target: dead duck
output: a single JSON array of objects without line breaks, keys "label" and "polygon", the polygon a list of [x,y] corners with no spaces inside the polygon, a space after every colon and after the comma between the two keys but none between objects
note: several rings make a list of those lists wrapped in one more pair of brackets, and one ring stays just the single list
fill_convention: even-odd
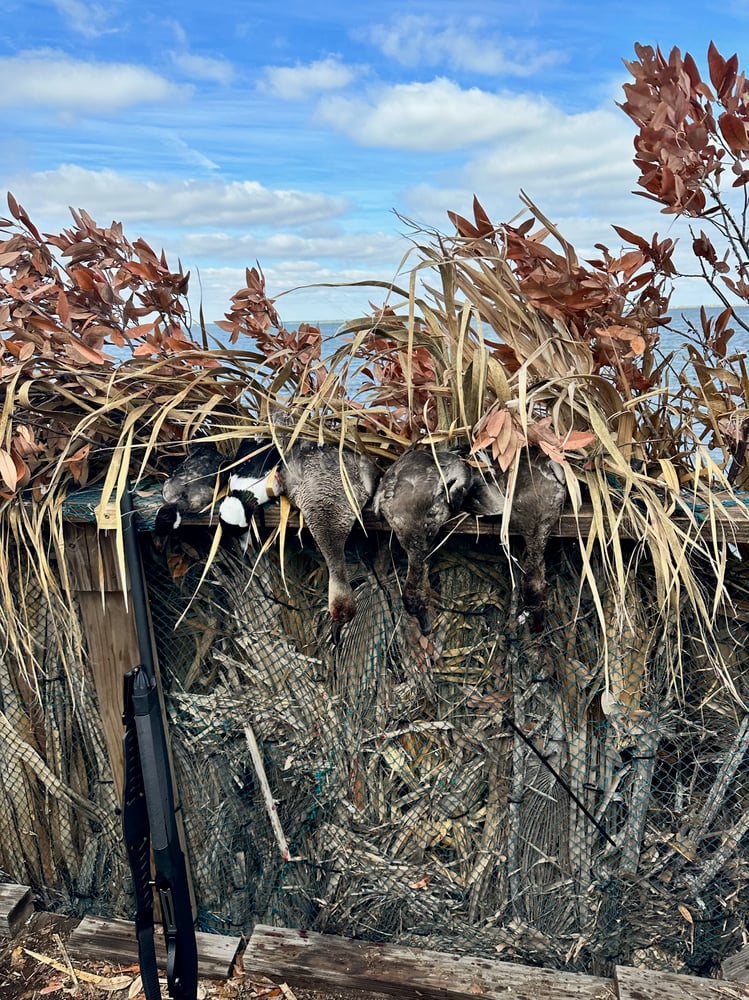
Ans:
[{"label": "dead duck", "polygon": [[253,516],[268,502],[281,494],[282,486],[279,470],[281,458],[273,441],[255,438],[241,443],[235,460],[228,467],[229,476],[227,496],[222,500],[219,509],[219,518],[224,532],[231,536],[246,536]]},{"label": "dead duck", "polygon": [[373,499],[373,511],[387,522],[407,556],[407,573],[402,592],[402,601],[407,612],[415,616],[424,635],[431,633],[429,606],[428,558],[437,534],[447,521],[461,512],[473,484],[473,471],[458,451],[433,449],[423,446],[411,446],[385,472]]},{"label": "dead duck", "polygon": [[169,534],[179,528],[184,514],[197,514],[209,506],[215,496],[216,482],[224,460],[214,444],[205,442],[190,445],[186,459],[167,477],[162,489],[163,503],[157,512],[154,525],[154,543],[158,549],[163,549]]},{"label": "dead duck", "polygon": [[531,633],[541,633],[544,624],[547,588],[545,555],[549,539],[557,525],[565,504],[567,493],[564,471],[560,465],[549,458],[540,449],[530,448],[522,452],[513,496],[509,527],[511,532],[520,535],[525,543],[525,553],[522,561],[520,590],[524,610],[528,614]]},{"label": "dead duck", "polygon": [[356,604],[345,561],[345,544],[360,512],[370,500],[377,483],[377,473],[371,461],[365,456],[346,448],[340,451],[338,447],[299,439],[285,454],[279,470],[281,490],[300,512],[311,535],[326,564],[329,576],[328,607],[333,626],[333,637],[336,642],[342,625],[352,620],[356,612]]},{"label": "dead duck", "polygon": [[[548,541],[561,516],[566,498],[565,478],[561,466],[549,458],[539,448],[525,448],[520,454],[509,520],[509,531],[522,537],[525,544],[525,552],[521,565],[521,580],[520,587],[523,609],[529,618],[529,626],[532,632],[539,633],[543,628],[547,590],[545,557]],[[497,516],[503,513],[508,491],[508,477],[483,456],[473,469],[473,481],[465,503],[465,511],[484,516]]]}]

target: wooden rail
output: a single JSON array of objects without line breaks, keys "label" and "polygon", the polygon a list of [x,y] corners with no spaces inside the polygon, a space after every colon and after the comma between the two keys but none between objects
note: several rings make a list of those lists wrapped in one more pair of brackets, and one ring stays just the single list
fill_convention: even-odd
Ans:
[{"label": "wooden rail", "polygon": [[429,1000],[572,1000],[749,1000],[749,985],[618,966],[613,980],[468,956],[348,939],[287,928],[257,925],[242,959],[246,974],[259,973],[301,988],[360,991],[363,998],[374,993],[411,1000],[417,996]]},{"label": "wooden rail", "polygon": [[[749,504],[727,503],[716,507],[716,522],[719,528],[725,531],[727,539],[736,544],[749,544]],[[478,517],[462,515],[448,524],[445,529],[463,536],[498,536],[502,530],[501,518]],[[556,537],[567,538],[586,537],[594,520],[594,510],[588,503],[576,514],[568,510],[563,513],[554,532]],[[134,506],[147,523],[152,523],[161,502],[160,484],[139,485],[134,494]],[[95,493],[86,500],[78,500],[79,494],[71,493],[66,502],[64,513],[66,521],[83,523],[96,521],[95,510],[98,499]],[[263,507],[262,518],[266,528],[272,529],[279,523],[279,504],[272,502]],[[366,510],[363,515],[363,525],[368,532],[390,532],[387,524]],[[197,525],[215,523],[218,516],[215,509],[212,517],[208,515],[185,517],[185,522]],[[634,537],[637,533],[625,518],[616,527],[622,537]],[[675,513],[672,519],[686,528],[690,526],[685,514]],[[290,525],[295,527],[298,523],[297,511],[292,511]],[[704,520],[703,531],[711,531],[710,520]]]},{"label": "wooden rail", "polygon": [[[344,938],[284,927],[256,925],[244,952],[241,937],[198,933],[199,977],[205,980],[225,980],[237,975],[251,979],[260,976],[301,989],[343,991],[353,999],[369,1000],[373,995],[411,1000],[542,1000],[749,1000],[749,987],[739,978],[716,980],[617,965],[612,978],[603,978],[476,957]],[[86,916],[72,932],[66,949],[71,957],[83,960],[99,960],[129,968],[138,962],[138,949],[133,923]],[[5,896],[0,895],[0,938],[14,935],[18,928],[20,898],[24,900],[23,919],[28,918],[30,890],[24,886],[5,886]],[[165,948],[157,933],[157,961],[162,971],[165,967]],[[730,976],[728,959],[724,964],[724,973]]]}]

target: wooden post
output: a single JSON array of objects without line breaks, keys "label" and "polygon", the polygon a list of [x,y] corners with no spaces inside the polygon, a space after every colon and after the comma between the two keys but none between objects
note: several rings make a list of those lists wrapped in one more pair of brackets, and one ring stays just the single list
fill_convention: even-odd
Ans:
[{"label": "wooden post", "polygon": [[80,608],[82,630],[86,640],[88,655],[85,666],[96,690],[117,801],[121,801],[123,788],[122,717],[123,675],[139,662],[139,651],[132,610],[126,606],[117,568],[113,532],[99,532],[95,524],[65,524],[66,560],[72,586]]}]

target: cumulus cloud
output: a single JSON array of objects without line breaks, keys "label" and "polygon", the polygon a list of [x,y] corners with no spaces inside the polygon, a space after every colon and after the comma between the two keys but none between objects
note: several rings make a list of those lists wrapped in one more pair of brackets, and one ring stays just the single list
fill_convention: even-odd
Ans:
[{"label": "cumulus cloud", "polygon": [[55,111],[109,111],[133,105],[181,100],[190,94],[189,89],[177,86],[151,70],[135,64],[121,63],[108,63],[79,60],[57,50],[30,50],[11,57],[0,58],[0,107],[40,107]]},{"label": "cumulus cloud", "polygon": [[519,194],[524,191],[577,249],[581,257],[593,254],[596,241],[615,247],[619,239],[610,228],[616,222],[648,237],[655,231],[672,234],[674,218],[663,216],[652,202],[632,195],[636,182],[631,131],[622,115],[603,109],[571,115],[558,110],[546,117],[542,127],[519,135],[510,132],[466,160],[449,176],[449,186],[436,183],[432,177],[406,191],[409,215],[437,228],[451,230],[446,214],[448,208],[470,217],[472,199],[475,193],[492,219],[498,223],[511,220],[524,210]]},{"label": "cumulus cloud", "polygon": [[463,89],[451,80],[439,78],[427,83],[414,82],[381,89],[369,98],[347,98],[339,95],[322,98],[316,113],[322,122],[342,132],[361,144],[424,152],[452,150],[490,141],[511,133],[521,134],[541,128],[554,113],[552,106],[543,100],[510,93],[496,94],[476,88]]},{"label": "cumulus cloud", "polygon": [[607,110],[599,110],[568,115],[558,109],[547,115],[542,128],[522,135],[507,133],[502,140],[466,163],[466,173],[471,179],[495,186],[504,185],[512,179],[523,179],[523,185],[542,183],[552,192],[561,181],[575,189],[582,200],[591,195],[600,193],[601,189],[628,188],[634,176],[631,162],[633,153],[631,133],[623,116]]},{"label": "cumulus cloud", "polygon": [[92,171],[73,165],[63,165],[57,169],[11,179],[7,186],[25,206],[32,217],[67,215],[67,205],[82,206],[92,215],[103,221],[118,219],[128,226],[134,222],[174,226],[213,226],[284,225],[303,224],[339,216],[346,210],[344,199],[317,193],[267,188],[255,181],[185,180],[141,181],[110,170]]},{"label": "cumulus cloud", "polygon": [[355,78],[356,70],[352,67],[346,65],[333,55],[324,59],[306,65],[298,64],[292,67],[278,66],[269,66],[264,70],[263,87],[275,96],[284,100],[297,100],[316,96],[320,93],[344,88]]},{"label": "cumulus cloud", "polygon": [[619,190],[627,194],[634,184],[635,176],[631,161],[633,152],[631,134],[623,117],[604,109],[573,114],[546,106],[538,110],[539,117],[534,127],[523,130],[508,129],[499,137],[465,160],[459,172],[464,184],[477,190],[508,193],[516,201],[518,190],[541,190],[557,203],[605,207],[613,192]]},{"label": "cumulus cloud", "polygon": [[376,25],[368,32],[371,39],[387,57],[407,66],[446,66],[451,69],[490,75],[502,74],[519,77],[532,77],[563,60],[564,56],[557,51],[540,52],[535,43],[508,37],[503,38],[501,44],[493,41],[486,22],[479,17],[441,20],[427,16],[407,15],[388,25]]}]

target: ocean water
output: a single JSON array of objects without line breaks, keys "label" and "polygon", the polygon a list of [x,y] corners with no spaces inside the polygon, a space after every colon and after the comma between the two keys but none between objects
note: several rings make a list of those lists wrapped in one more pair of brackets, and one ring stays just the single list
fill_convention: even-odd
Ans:
[{"label": "ocean water", "polygon": [[[700,306],[692,307],[673,308],[669,310],[670,321],[669,326],[661,331],[659,349],[664,353],[680,350],[687,339],[693,340],[689,325],[691,323],[700,332]],[[328,350],[334,349],[346,340],[345,335],[336,335],[345,323],[342,319],[317,323],[329,346]],[[749,353],[749,330],[745,329],[733,321],[734,334],[729,342],[729,353],[744,352]],[[749,328],[749,307],[736,308],[736,313]],[[707,315],[714,318],[721,313],[723,307],[705,307]],[[251,349],[253,345],[249,341],[235,346]],[[291,322],[286,324],[289,330],[296,329],[299,323]],[[215,327],[215,331],[222,340],[223,333]],[[209,334],[214,332],[209,325]]]},{"label": "ocean water", "polygon": [[[673,307],[669,312],[671,318],[670,329],[665,330],[661,333],[660,346],[663,351],[678,350],[689,330],[690,321],[699,332],[700,328],[700,307],[678,308]],[[749,353],[749,330],[743,328],[735,320],[729,324],[735,331],[728,344],[728,354],[740,352]],[[749,327],[749,307],[742,307],[734,309],[737,317]],[[722,311],[722,307],[706,307],[705,311],[709,317],[717,317]]]},{"label": "ocean water", "polygon": [[[700,328],[700,307],[673,308],[669,312],[671,319],[669,326],[661,331],[658,349],[662,354],[676,352],[674,367],[686,359],[684,344],[688,341],[694,343],[694,334],[690,333],[690,322],[698,332]],[[345,325],[345,320],[331,320],[317,323],[326,341],[325,354],[330,354],[352,337],[339,332]],[[249,338],[241,337],[236,345],[228,345],[228,335],[214,324],[206,324],[210,349],[222,346],[243,350],[254,350],[256,344]],[[728,354],[749,353],[749,330],[733,322],[735,332],[729,342]],[[129,346],[121,349],[109,347],[105,352],[119,361],[127,360],[133,354]],[[736,309],[738,316],[749,326],[749,306]],[[717,317],[722,311],[721,307],[706,307],[707,316]],[[200,329],[194,328],[193,335],[197,343],[201,342]],[[293,330],[300,326],[300,322],[287,322],[287,329]]]}]

